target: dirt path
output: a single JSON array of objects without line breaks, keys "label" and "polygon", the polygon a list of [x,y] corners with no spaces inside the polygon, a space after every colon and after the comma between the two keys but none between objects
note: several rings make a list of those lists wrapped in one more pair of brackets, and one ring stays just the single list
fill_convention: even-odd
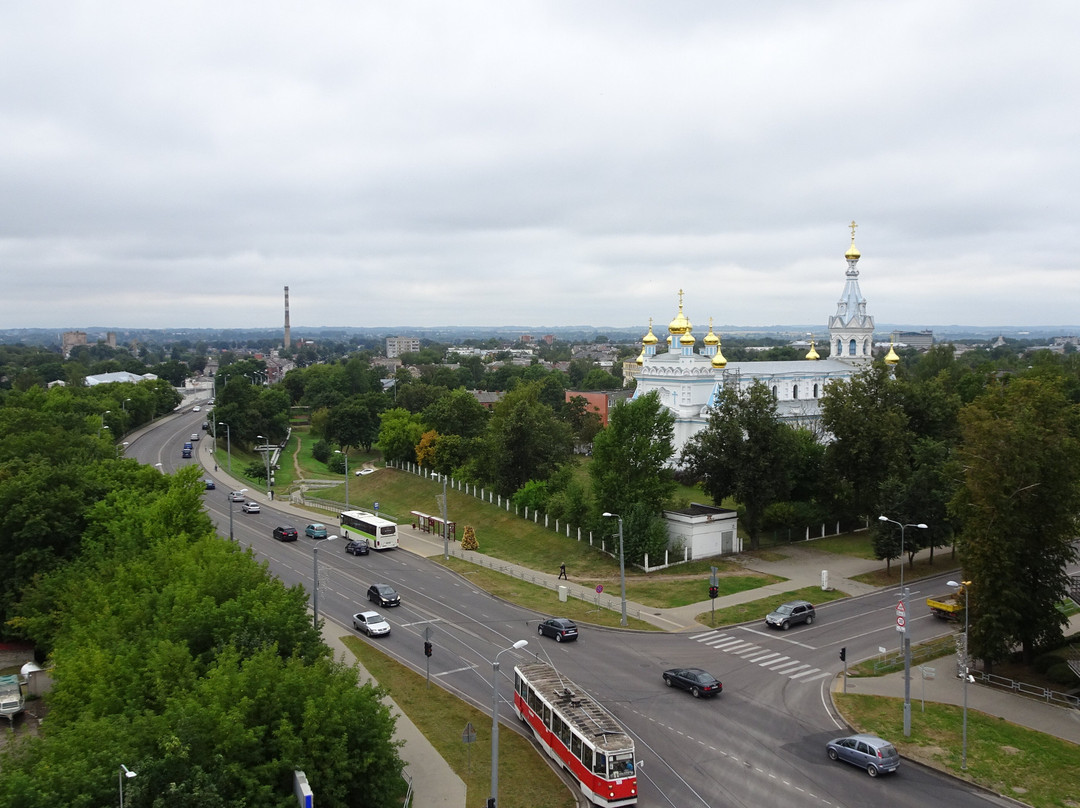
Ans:
[{"label": "dirt path", "polygon": [[302,468],[299,462],[299,456],[302,444],[302,439],[298,437],[296,443],[296,448],[293,455],[293,461],[295,478],[294,478],[297,483],[303,482],[305,478]]}]

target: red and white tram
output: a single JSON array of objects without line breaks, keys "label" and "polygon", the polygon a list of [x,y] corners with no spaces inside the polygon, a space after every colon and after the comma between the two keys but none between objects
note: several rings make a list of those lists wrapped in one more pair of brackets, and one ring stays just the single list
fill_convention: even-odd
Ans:
[{"label": "red and white tram", "polygon": [[516,665],[514,707],[518,717],[529,725],[537,739],[551,757],[560,763],[579,783],[582,793],[594,804],[613,808],[637,804],[634,741],[609,712],[584,691],[545,663]]}]

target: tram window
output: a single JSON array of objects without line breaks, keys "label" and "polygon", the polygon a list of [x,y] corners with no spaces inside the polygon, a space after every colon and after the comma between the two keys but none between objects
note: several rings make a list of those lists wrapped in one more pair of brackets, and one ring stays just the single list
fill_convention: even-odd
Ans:
[{"label": "tram window", "polygon": [[552,725],[552,714],[550,706],[544,703],[543,708],[543,721],[546,728],[551,729]]},{"label": "tram window", "polygon": [[602,775],[606,777],[607,775],[607,768],[606,755],[603,753],[598,751],[596,754],[595,764],[593,768],[594,773]]},{"label": "tram window", "polygon": [[553,734],[561,739],[564,733],[567,729],[566,725],[558,715],[552,717],[552,727],[551,727]]},{"label": "tram window", "polygon": [[560,725],[558,735],[560,739],[566,747],[570,748],[571,738],[571,731],[569,725],[560,720]]},{"label": "tram window", "polygon": [[576,735],[571,735],[571,751],[574,756],[575,757],[580,759],[582,754],[582,743],[580,738]]},{"label": "tram window", "polygon": [[536,691],[530,690],[528,697],[528,703],[533,712],[540,716],[543,708],[543,704],[539,696]]},{"label": "tram window", "polygon": [[593,767],[593,751],[591,747],[587,746],[583,746],[581,757],[581,760],[586,770],[591,771]]},{"label": "tram window", "polygon": [[633,776],[634,772],[633,755],[613,755],[611,758],[611,776],[614,778]]}]

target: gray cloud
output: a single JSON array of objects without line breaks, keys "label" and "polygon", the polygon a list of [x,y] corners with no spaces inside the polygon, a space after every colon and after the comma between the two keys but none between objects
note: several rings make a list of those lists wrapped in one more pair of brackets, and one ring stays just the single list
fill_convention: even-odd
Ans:
[{"label": "gray cloud", "polygon": [[1078,56],[1071,56],[1080,7],[1062,0],[1020,8],[1008,3],[788,4],[493,2],[315,3],[7,4],[0,9],[0,263],[5,277],[5,326],[278,326],[282,285],[291,286],[294,325],[493,324],[666,324],[682,287],[694,324],[824,323],[842,289],[848,222],[857,219],[863,290],[879,322],[1043,325],[1078,322],[1077,213]]}]

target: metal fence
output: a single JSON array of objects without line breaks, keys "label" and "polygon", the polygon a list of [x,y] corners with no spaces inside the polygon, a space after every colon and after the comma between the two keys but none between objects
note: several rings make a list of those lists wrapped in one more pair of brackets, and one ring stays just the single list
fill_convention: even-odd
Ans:
[{"label": "metal fence", "polygon": [[[621,596],[615,597],[571,584],[552,583],[549,576],[492,558],[473,551],[464,551],[452,544],[449,548],[449,554],[454,557],[556,592],[564,587],[568,596],[594,606],[596,610],[605,609],[621,613]],[[641,620],[641,610],[633,608],[628,602],[627,615]]]},{"label": "metal fence", "polygon": [[976,682],[1003,689],[1052,704],[1080,709],[1080,696],[1053,690],[1040,686],[1025,683],[999,676],[978,671],[972,669],[971,674]]}]

